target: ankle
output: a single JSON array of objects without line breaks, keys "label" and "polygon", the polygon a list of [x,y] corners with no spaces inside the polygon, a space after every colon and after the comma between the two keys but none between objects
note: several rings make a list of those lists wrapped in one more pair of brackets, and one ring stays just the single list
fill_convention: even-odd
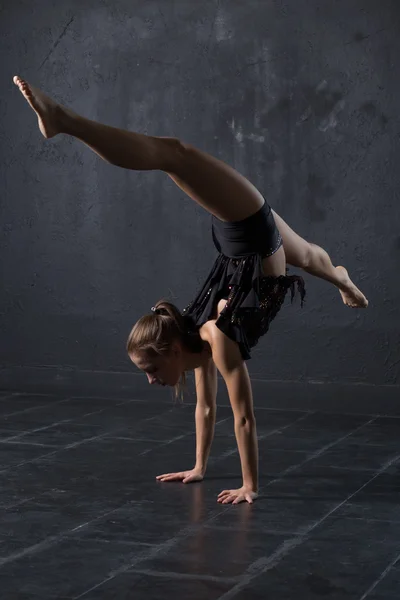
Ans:
[{"label": "ankle", "polygon": [[74,113],[70,110],[60,105],[57,105],[55,113],[55,118],[59,132],[66,134],[75,135],[79,126],[78,122],[79,116]]}]

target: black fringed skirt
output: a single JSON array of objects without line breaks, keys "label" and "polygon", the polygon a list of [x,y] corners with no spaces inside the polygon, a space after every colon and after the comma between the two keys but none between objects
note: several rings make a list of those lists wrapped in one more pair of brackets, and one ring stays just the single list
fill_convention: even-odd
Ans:
[{"label": "black fringed skirt", "polygon": [[283,244],[269,205],[265,202],[262,208],[255,214],[241,221],[231,222],[223,222],[213,216],[212,233],[214,244],[219,253],[207,278],[195,298],[184,310],[182,314],[189,318],[193,325],[198,328],[216,315],[216,307],[220,299],[227,299],[226,305],[216,320],[216,326],[231,339],[238,343],[243,360],[251,359],[250,350],[257,344],[261,336],[266,334],[272,321],[281,309],[288,291],[291,290],[291,301],[293,302],[296,285],[301,297],[301,306],[304,305],[305,289],[303,277],[288,274],[277,277],[263,275],[262,266],[262,259],[275,253]]}]

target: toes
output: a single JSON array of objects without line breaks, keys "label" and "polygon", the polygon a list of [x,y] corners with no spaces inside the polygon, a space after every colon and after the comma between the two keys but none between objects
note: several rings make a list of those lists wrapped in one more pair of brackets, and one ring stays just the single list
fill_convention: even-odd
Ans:
[{"label": "toes", "polygon": [[23,95],[30,98],[31,96],[32,98],[32,92],[28,84],[24,82],[19,84],[18,86]]},{"label": "toes", "polygon": [[31,91],[27,82],[19,77],[18,76],[14,76],[13,81],[19,88],[21,91],[27,94],[29,94],[32,92]]}]

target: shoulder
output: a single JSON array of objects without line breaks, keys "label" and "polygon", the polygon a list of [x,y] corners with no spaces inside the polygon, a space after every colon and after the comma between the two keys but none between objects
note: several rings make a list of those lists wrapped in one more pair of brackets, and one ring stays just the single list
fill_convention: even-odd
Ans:
[{"label": "shoulder", "polygon": [[199,332],[202,339],[209,344],[211,357],[214,363],[222,375],[237,368],[244,363],[243,361],[238,344],[225,335],[216,325],[216,320],[209,320],[201,328]]},{"label": "shoulder", "polygon": [[206,323],[202,328],[201,335],[203,340],[209,343],[211,350],[211,356],[212,368],[219,372],[225,382],[231,401],[252,402],[251,384],[247,366],[241,355],[238,344],[229,338],[218,328],[213,320]]}]

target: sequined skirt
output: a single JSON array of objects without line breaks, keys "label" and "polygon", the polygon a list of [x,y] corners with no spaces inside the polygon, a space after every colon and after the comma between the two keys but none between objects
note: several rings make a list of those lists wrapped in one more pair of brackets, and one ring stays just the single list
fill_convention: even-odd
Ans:
[{"label": "sequined skirt", "polygon": [[296,284],[301,297],[301,306],[303,306],[305,294],[305,287],[303,277],[286,275],[277,277],[263,276],[261,256],[257,254],[253,254],[240,258],[231,258],[219,254],[204,284],[193,301],[184,309],[182,314],[190,318],[195,327],[200,327],[209,320],[215,318],[218,301],[223,298],[227,299],[227,303],[216,321],[216,326],[231,339],[238,343],[243,360],[247,360],[251,358],[250,350],[257,344],[261,336],[265,335],[269,329],[271,321],[275,318],[282,306],[288,291],[291,290],[291,301],[293,302]]}]

